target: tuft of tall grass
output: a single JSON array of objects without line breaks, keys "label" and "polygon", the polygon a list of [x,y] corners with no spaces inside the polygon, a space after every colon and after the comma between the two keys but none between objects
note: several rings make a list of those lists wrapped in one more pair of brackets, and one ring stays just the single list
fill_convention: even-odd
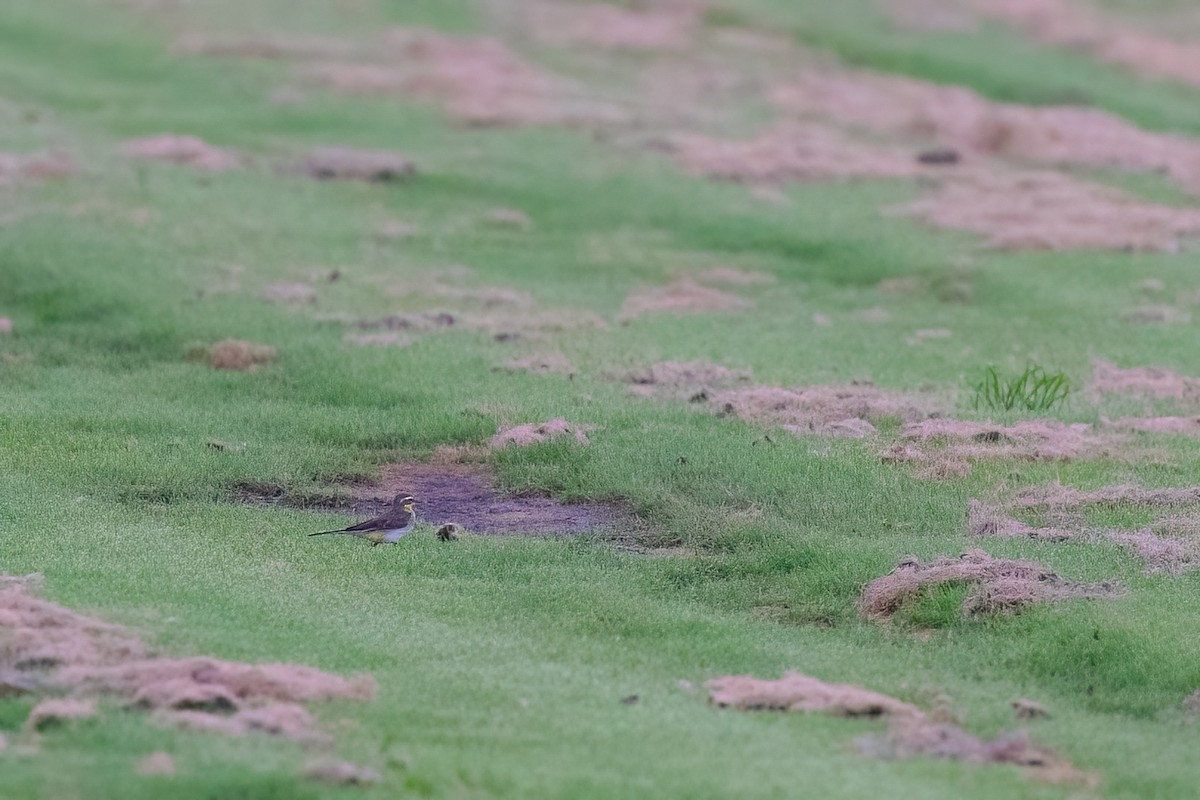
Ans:
[{"label": "tuft of tall grass", "polygon": [[1070,392],[1069,380],[1063,372],[1049,373],[1042,366],[1030,365],[1021,374],[1014,377],[1002,377],[998,369],[992,365],[987,367],[981,380],[974,385],[975,393],[973,403],[974,409],[1004,410],[1023,409],[1029,411],[1046,411],[1066,400]]}]

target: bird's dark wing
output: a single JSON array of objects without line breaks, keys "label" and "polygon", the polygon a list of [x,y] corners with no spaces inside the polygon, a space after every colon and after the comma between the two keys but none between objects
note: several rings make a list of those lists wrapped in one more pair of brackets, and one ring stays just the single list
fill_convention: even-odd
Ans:
[{"label": "bird's dark wing", "polygon": [[389,522],[386,516],[380,516],[356,524],[343,529],[343,532],[358,532],[380,530],[389,527]]}]

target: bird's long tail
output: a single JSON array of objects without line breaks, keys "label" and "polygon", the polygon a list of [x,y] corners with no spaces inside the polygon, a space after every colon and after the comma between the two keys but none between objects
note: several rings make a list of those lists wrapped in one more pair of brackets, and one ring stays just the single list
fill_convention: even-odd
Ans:
[{"label": "bird's long tail", "polygon": [[314,536],[334,534],[342,534],[347,533],[347,531],[341,530],[333,530],[329,531],[308,534],[308,536]]}]

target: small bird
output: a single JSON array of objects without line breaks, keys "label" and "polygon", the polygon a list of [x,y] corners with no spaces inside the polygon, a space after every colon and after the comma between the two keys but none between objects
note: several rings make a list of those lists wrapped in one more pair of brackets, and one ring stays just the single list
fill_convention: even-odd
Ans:
[{"label": "small bird", "polygon": [[416,518],[413,497],[402,494],[396,496],[389,510],[379,516],[343,529],[314,533],[308,536],[335,534],[354,536],[368,540],[374,546],[384,543],[394,543],[413,530]]}]

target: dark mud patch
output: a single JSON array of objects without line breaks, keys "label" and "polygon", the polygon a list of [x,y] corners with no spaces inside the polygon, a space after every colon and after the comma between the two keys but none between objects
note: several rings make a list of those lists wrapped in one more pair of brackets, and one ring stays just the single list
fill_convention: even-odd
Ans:
[{"label": "dark mud patch", "polygon": [[374,515],[383,511],[394,495],[401,492],[411,494],[417,501],[418,519],[437,526],[452,522],[473,533],[497,535],[525,534],[549,536],[564,536],[603,531],[615,531],[632,526],[633,520],[628,511],[615,503],[566,503],[547,497],[527,495],[509,495],[500,491],[489,471],[480,465],[464,464],[418,464],[391,465],[383,470],[379,484],[364,492],[354,506],[355,513]]}]

